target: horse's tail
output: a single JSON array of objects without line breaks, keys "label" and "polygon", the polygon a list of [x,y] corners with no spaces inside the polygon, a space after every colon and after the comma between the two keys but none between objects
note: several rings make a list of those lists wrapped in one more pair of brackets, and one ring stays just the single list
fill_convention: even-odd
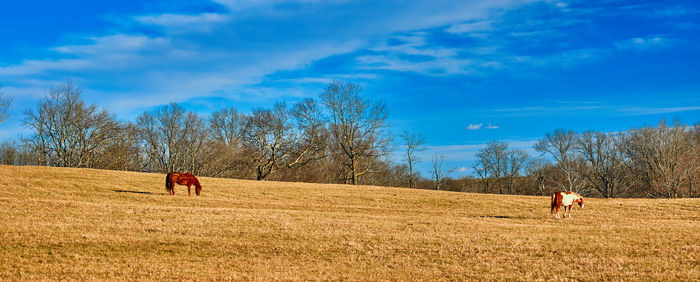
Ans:
[{"label": "horse's tail", "polygon": [[555,209],[556,205],[556,197],[557,193],[553,193],[551,199],[551,208],[550,213],[553,213]]},{"label": "horse's tail", "polygon": [[165,185],[166,191],[170,191],[172,188],[172,186],[171,173],[168,173],[166,177],[166,180]]}]

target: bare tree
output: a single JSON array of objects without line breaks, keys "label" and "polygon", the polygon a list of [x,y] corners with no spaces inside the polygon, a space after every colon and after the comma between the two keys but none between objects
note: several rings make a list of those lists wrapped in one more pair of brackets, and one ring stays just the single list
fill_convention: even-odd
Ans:
[{"label": "bare tree", "polygon": [[122,122],[118,124],[118,129],[114,133],[115,137],[112,142],[100,149],[97,153],[103,156],[95,163],[95,167],[104,169],[121,170],[140,171],[143,169],[144,161],[142,157],[139,136],[139,131],[136,125],[130,122]]},{"label": "bare tree", "polygon": [[436,190],[440,190],[447,180],[450,174],[455,170],[454,168],[448,169],[444,167],[446,159],[445,154],[434,154],[432,160],[432,171],[431,169],[433,183]]},{"label": "bare tree", "polygon": [[293,139],[291,135],[292,127],[290,113],[285,103],[278,103],[271,109],[258,108],[254,110],[248,119],[246,130],[244,135],[247,146],[253,150],[253,165],[255,169],[257,180],[263,180],[272,172],[278,168],[285,158],[287,158],[291,150]]},{"label": "bare tree", "polygon": [[[13,101],[12,97],[4,96],[1,92],[0,94],[0,123],[2,123],[8,118],[9,114],[9,110]],[[1,89],[2,85],[0,85]]]},{"label": "bare tree", "polygon": [[25,125],[34,130],[33,135],[27,140],[42,157],[41,164],[64,167],[94,167],[100,158],[105,157],[102,151],[116,140],[119,125],[115,120],[113,115],[104,110],[99,110],[95,105],[86,105],[81,99],[81,90],[68,81],[65,85],[51,89],[48,96],[40,102],[37,110],[30,110],[25,113]]},{"label": "bare tree", "polygon": [[493,181],[490,179],[489,174],[492,168],[489,167],[490,163],[475,162],[472,166],[472,168],[479,180],[479,185],[480,183],[482,193],[492,193],[493,189]]},{"label": "bare tree", "polygon": [[632,163],[636,176],[641,180],[647,195],[651,197],[663,197],[672,198],[688,196],[694,180],[698,172],[697,150],[694,145],[690,131],[686,125],[676,121],[671,128],[663,120],[657,128],[648,127],[631,131],[627,153]]},{"label": "bare tree", "polygon": [[184,109],[175,103],[161,107],[152,112],[145,112],[137,118],[137,125],[139,129],[139,135],[147,158],[148,170],[164,173],[175,171],[187,171],[199,174],[204,168],[205,163],[209,160],[212,153],[208,151],[206,126],[203,120],[197,115]]},{"label": "bare tree", "polygon": [[569,191],[573,191],[578,193],[582,193],[582,178],[579,172],[582,161],[579,155],[575,149],[576,139],[576,135],[572,130],[558,129],[551,133],[547,133],[545,138],[541,140],[535,145],[535,149],[543,154],[548,154],[553,157],[556,162],[555,166],[563,176],[562,181],[552,176],[550,177],[559,184],[560,188]]},{"label": "bare tree", "polygon": [[509,150],[506,155],[507,156],[503,183],[506,188],[508,193],[511,194],[519,193],[521,189],[517,188],[518,179],[522,176],[521,172],[522,172],[527,162],[528,162],[529,156],[525,151],[517,149]]},{"label": "bare tree", "polygon": [[499,194],[503,194],[503,187],[502,182],[507,172],[507,159],[508,161],[507,149],[508,145],[504,142],[492,141],[486,147],[482,149],[476,154],[477,160],[476,164],[474,165],[475,171],[481,180],[482,185],[484,192],[488,193],[497,187]]},{"label": "bare tree", "polygon": [[306,98],[296,103],[291,112],[292,116],[295,118],[296,126],[294,129],[294,141],[289,160],[285,164],[285,168],[294,168],[306,165],[313,161],[317,161],[327,156],[326,151],[328,144],[329,133],[326,120],[323,115],[321,107],[314,99]]},{"label": "bare tree", "polygon": [[527,163],[525,169],[528,175],[531,179],[532,190],[533,194],[538,195],[545,195],[549,192],[548,181],[547,175],[552,166],[549,161],[543,158],[531,158]]},{"label": "bare tree", "polygon": [[497,188],[500,194],[506,193],[511,194],[516,192],[517,181],[520,176],[523,169],[529,158],[528,154],[524,151],[520,150],[508,150],[508,143],[492,141],[477,153],[477,161],[473,167],[481,181],[484,192],[488,193]]},{"label": "bare tree", "polygon": [[686,167],[686,173],[688,180],[688,197],[700,197],[700,191],[698,191],[698,187],[700,184],[700,123],[696,123],[692,128],[690,134],[692,135],[691,142],[691,147],[690,152],[691,158],[690,162]]},{"label": "bare tree", "polygon": [[212,113],[209,119],[210,130],[212,137],[216,142],[221,143],[229,147],[235,148],[240,145],[243,133],[245,128],[246,116],[240,113],[234,108],[226,108]]},{"label": "bare tree", "polygon": [[248,170],[249,166],[249,154],[244,146],[244,136],[247,119],[247,115],[239,113],[235,108],[227,108],[212,113],[208,120],[211,141],[211,145],[217,153],[211,158],[208,173],[213,176],[219,176],[243,178],[250,174]]},{"label": "bare tree", "polygon": [[415,184],[416,177],[414,171],[414,166],[421,160],[415,153],[423,151],[426,149],[423,145],[424,145],[426,139],[421,134],[415,133],[404,132],[401,136],[403,140],[406,147],[406,161],[408,172],[408,188],[414,188]]},{"label": "bare tree", "polygon": [[390,139],[385,130],[388,111],[384,103],[373,103],[359,96],[361,87],[352,83],[334,82],[329,84],[321,95],[322,101],[330,113],[329,127],[335,148],[344,159],[343,164],[349,171],[351,183],[356,184],[359,177],[371,170],[372,160],[387,154]]},{"label": "bare tree", "polygon": [[587,163],[580,172],[589,184],[602,196],[608,198],[617,197],[623,194],[634,185],[636,179],[629,170],[625,156],[625,147],[623,134],[603,133],[588,131],[581,134],[577,141],[577,149],[583,158]]}]

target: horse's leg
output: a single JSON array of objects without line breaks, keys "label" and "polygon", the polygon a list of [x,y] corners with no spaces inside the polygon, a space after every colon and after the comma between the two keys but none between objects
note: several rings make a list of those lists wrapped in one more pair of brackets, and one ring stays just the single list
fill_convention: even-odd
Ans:
[{"label": "horse's leg", "polygon": [[559,219],[560,217],[560,213],[559,209],[560,211],[560,207],[558,204],[556,207],[556,218]]},{"label": "horse's leg", "polygon": [[191,185],[188,184],[187,186],[188,188],[188,196],[191,196]]},{"label": "horse's leg", "polygon": [[573,206],[573,203],[570,207],[569,205],[569,218],[571,218],[571,214]]}]

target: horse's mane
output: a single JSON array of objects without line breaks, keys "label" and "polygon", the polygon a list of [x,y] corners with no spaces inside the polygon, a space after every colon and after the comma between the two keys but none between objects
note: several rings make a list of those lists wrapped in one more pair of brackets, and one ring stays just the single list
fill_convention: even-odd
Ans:
[{"label": "horse's mane", "polygon": [[579,198],[583,198],[583,197],[575,192],[571,191],[567,191],[562,190],[558,191],[554,193],[555,195],[560,193],[571,194],[572,194],[578,197]]}]

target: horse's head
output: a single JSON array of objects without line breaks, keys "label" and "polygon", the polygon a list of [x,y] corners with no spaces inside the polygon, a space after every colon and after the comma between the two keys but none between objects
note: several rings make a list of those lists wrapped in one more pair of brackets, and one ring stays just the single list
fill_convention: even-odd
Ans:
[{"label": "horse's head", "polygon": [[197,185],[195,188],[195,192],[197,196],[201,196],[200,195],[202,189],[202,186],[201,185]]},{"label": "horse's head", "polygon": [[583,197],[579,196],[579,200],[577,201],[580,207],[583,208],[584,208],[584,201]]}]

